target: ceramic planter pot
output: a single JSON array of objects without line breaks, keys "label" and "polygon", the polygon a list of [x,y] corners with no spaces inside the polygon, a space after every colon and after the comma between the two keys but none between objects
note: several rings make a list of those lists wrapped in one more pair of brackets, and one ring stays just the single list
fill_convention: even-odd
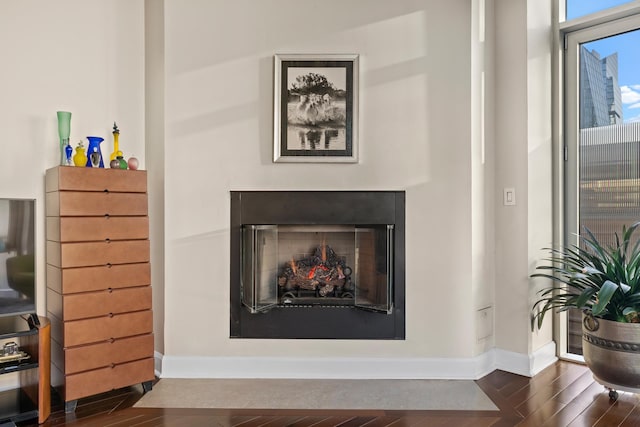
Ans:
[{"label": "ceramic planter pot", "polygon": [[583,354],[587,365],[592,372],[596,381],[611,389],[640,393],[640,323],[625,323],[595,318],[588,314],[583,313],[582,317],[583,343]]}]

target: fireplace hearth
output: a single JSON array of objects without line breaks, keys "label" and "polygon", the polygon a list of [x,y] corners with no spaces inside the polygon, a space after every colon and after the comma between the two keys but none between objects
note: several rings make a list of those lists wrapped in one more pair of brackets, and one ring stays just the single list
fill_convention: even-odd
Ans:
[{"label": "fireplace hearth", "polygon": [[404,339],[405,332],[404,241],[405,192],[382,191],[244,191],[231,193],[231,230],[230,337],[235,338],[389,339]]}]

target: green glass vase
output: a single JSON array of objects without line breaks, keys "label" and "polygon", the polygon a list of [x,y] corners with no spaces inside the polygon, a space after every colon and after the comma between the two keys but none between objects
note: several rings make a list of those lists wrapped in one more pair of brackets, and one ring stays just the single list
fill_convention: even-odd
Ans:
[{"label": "green glass vase", "polygon": [[71,112],[62,111],[58,111],[57,114],[58,126],[58,130],[60,142],[60,154],[61,156],[60,165],[70,165],[71,159],[66,149],[69,145],[70,129]]}]

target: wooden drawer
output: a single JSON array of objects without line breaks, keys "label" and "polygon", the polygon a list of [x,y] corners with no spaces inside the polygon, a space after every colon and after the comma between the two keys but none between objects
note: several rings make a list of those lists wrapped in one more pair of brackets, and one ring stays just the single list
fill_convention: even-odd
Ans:
[{"label": "wooden drawer", "polygon": [[124,240],[149,239],[149,218],[146,216],[97,216],[95,217],[47,217],[46,228],[47,240],[62,242],[75,242],[109,240]]},{"label": "wooden drawer", "polygon": [[95,266],[102,266],[120,264],[150,262],[150,247],[149,240],[133,240],[131,241],[110,241],[94,242],[72,243],[60,243],[51,241],[47,241],[47,262],[55,267],[65,268]]},{"label": "wooden drawer", "polygon": [[145,170],[127,170],[96,168],[70,167],[60,166],[46,170],[45,185],[46,192],[50,192],[59,190],[82,191],[98,191],[127,192],[138,192],[143,193],[147,191],[147,175]]},{"label": "wooden drawer", "polygon": [[105,392],[130,385],[154,380],[154,362],[153,357],[132,362],[125,363],[113,366],[84,372],[66,376],[65,395],[65,401],[77,400],[83,397]]},{"label": "wooden drawer", "polygon": [[67,321],[63,322],[64,336],[64,346],[66,350],[70,347],[121,338],[151,333],[153,323],[152,310],[143,311],[81,320]]},{"label": "wooden drawer", "polygon": [[152,307],[151,300],[152,292],[150,286],[141,287],[127,288],[83,293],[71,294],[64,296],[49,289],[47,295],[47,299],[49,311],[56,314],[60,313],[61,317],[66,321],[97,317],[113,314],[118,314],[144,310],[150,310]]},{"label": "wooden drawer", "polygon": [[54,192],[46,194],[46,208],[47,216],[103,216],[107,215],[114,216],[127,216],[131,215],[146,216],[148,213],[148,199],[146,193],[93,192],[63,191],[65,192]]},{"label": "wooden drawer", "polygon": [[104,367],[109,367],[127,362],[146,358],[153,357],[154,353],[154,339],[152,334],[148,334],[129,338],[120,339],[89,345],[71,348],[64,351],[65,365],[64,363],[66,373],[71,374]]},{"label": "wooden drawer", "polygon": [[61,269],[52,265],[47,264],[47,287],[52,289],[61,294],[70,294],[74,293],[132,287],[138,286],[151,285],[150,263],[146,262],[144,263],[123,264]]}]

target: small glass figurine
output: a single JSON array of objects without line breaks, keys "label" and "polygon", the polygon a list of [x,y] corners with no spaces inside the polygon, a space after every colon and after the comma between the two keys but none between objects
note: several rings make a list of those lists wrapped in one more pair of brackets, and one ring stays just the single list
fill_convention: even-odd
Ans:
[{"label": "small glass figurine", "polygon": [[122,169],[127,169],[128,164],[127,163],[127,162],[123,157],[122,155],[118,155],[116,158],[116,159],[119,163],[119,168]]},{"label": "small glass figurine", "polygon": [[137,158],[135,157],[130,157],[127,162],[128,164],[128,168],[131,170],[137,170],[139,165],[139,162]]},{"label": "small glass figurine", "polygon": [[73,165],[72,160],[73,149],[67,139],[67,144],[65,147],[65,157],[66,155],[65,165],[70,166],[72,166]]}]

